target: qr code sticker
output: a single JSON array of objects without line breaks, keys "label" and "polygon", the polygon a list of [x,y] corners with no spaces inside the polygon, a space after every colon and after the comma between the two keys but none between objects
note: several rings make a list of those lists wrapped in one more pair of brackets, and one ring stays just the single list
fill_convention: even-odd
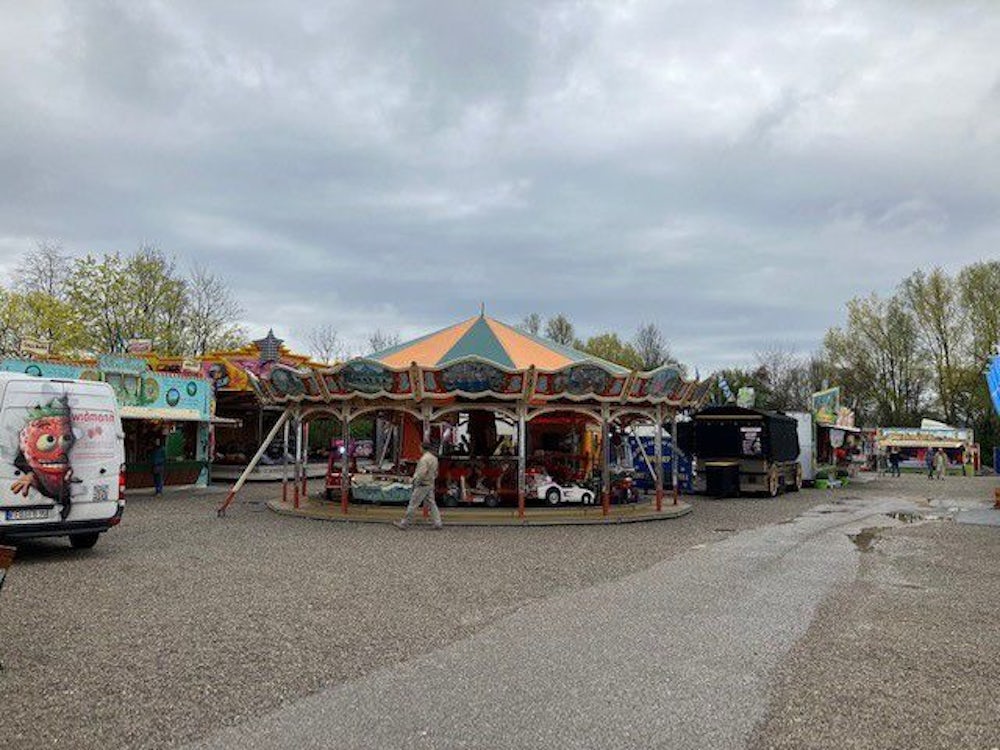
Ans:
[{"label": "qr code sticker", "polygon": [[109,497],[109,486],[105,484],[94,485],[93,494],[93,502],[106,502]]}]

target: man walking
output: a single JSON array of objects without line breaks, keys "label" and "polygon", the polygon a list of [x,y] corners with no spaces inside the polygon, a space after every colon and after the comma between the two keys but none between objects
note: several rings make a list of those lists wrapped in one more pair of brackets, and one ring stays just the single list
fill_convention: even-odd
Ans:
[{"label": "man walking", "polygon": [[937,479],[944,479],[947,469],[947,465],[948,461],[946,451],[942,448],[938,448],[935,458],[935,474]]},{"label": "man walking", "polygon": [[927,448],[925,455],[925,464],[928,473],[927,475],[928,479],[934,479],[935,463],[935,450],[932,448]]},{"label": "man walking", "polygon": [[442,529],[442,522],[439,510],[434,497],[435,482],[438,474],[438,460],[433,451],[434,446],[426,441],[422,444],[423,452],[418,462],[412,479],[413,483],[413,490],[403,519],[394,523],[397,527],[406,530],[412,522],[416,509],[422,505],[428,505],[434,530]]}]

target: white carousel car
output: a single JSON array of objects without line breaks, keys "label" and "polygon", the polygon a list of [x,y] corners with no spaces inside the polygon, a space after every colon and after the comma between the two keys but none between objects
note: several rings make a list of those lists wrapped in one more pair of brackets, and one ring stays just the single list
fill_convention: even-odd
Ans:
[{"label": "white carousel car", "polygon": [[595,503],[595,495],[593,491],[587,488],[574,485],[561,485],[557,483],[548,474],[529,474],[527,478],[528,495],[544,501],[553,506],[565,503],[572,503],[588,505]]}]

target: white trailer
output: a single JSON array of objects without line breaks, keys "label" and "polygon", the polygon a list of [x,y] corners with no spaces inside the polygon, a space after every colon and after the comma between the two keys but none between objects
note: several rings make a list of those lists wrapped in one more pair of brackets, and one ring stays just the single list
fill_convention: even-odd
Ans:
[{"label": "white trailer", "polygon": [[801,474],[803,482],[812,483],[816,480],[816,450],[815,427],[813,416],[810,412],[787,412],[788,416],[796,419],[800,450],[798,461],[801,467]]}]

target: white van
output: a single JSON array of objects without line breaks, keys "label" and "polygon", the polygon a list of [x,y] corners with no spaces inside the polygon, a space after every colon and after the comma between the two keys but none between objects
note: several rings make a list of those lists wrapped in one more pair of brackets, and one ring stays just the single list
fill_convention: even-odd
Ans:
[{"label": "white van", "polygon": [[124,436],[115,395],[108,383],[44,378],[24,374],[0,372],[0,540],[52,536],[68,536],[74,548],[93,548],[100,534],[120,522],[124,506]]}]

